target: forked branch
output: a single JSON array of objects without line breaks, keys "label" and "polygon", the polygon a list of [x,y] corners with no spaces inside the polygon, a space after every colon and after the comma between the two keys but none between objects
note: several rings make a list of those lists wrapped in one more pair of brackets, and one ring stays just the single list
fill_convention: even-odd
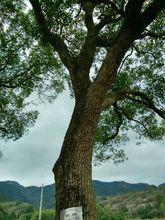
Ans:
[{"label": "forked branch", "polygon": [[[152,110],[156,113],[162,118],[165,119],[165,111],[161,109],[157,108],[153,100],[149,98],[146,94],[138,91],[139,92],[130,92],[129,94],[133,95],[132,96],[128,95],[124,96],[128,99],[134,102],[138,102],[137,103],[145,105],[146,107]],[[137,99],[137,97],[139,97],[142,99]]]},{"label": "forked branch", "polygon": [[161,118],[165,119],[165,111],[156,107],[156,106],[152,98],[151,98],[143,92],[135,90],[131,90],[125,90],[114,93],[110,98],[106,98],[103,104],[102,109],[103,110],[105,110],[113,106],[115,102],[120,101],[118,100],[128,99],[132,101],[143,105],[152,110],[160,116]]},{"label": "forked branch", "polygon": [[142,30],[144,31],[148,25],[152,23],[157,17],[161,11],[165,8],[165,1],[163,0],[153,0],[153,1],[143,13],[142,12],[141,18],[141,22]]}]

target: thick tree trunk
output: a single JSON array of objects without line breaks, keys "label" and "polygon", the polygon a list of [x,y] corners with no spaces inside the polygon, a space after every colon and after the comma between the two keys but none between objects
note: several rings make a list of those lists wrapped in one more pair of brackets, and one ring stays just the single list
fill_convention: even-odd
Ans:
[{"label": "thick tree trunk", "polygon": [[94,140],[98,122],[104,100],[107,92],[113,82],[119,66],[125,54],[134,40],[129,36],[129,32],[125,31],[111,51],[107,56],[101,68],[95,81],[92,85],[84,89],[79,88],[79,94],[76,98],[76,103],[70,124],[66,134],[59,158],[53,169],[55,175],[56,189],[56,220],[60,220],[60,211],[72,207],[82,206],[83,212],[83,220],[98,220],[97,216],[96,205],[92,187],[92,157]]},{"label": "thick tree trunk", "polygon": [[91,157],[85,153],[87,152],[78,152],[76,157],[73,157],[68,155],[68,161],[65,161],[65,165],[63,162],[58,161],[58,167],[55,172],[56,194],[56,220],[60,220],[60,211],[71,207],[82,207],[83,211],[83,219],[86,220],[97,220],[97,216],[96,205],[92,187],[92,174],[91,159],[90,159],[86,157]]},{"label": "thick tree trunk", "polygon": [[93,145],[95,133],[97,126],[97,121],[99,116],[99,112],[95,113],[89,112],[86,107],[88,105],[85,98],[78,103],[76,103],[72,118],[68,129],[65,137],[61,153],[59,158],[55,165],[53,170],[55,175],[56,191],[56,219],[60,220],[60,211],[72,207],[77,207],[82,206],[83,212],[83,220],[97,220],[97,213],[95,199],[92,186],[92,159]]}]

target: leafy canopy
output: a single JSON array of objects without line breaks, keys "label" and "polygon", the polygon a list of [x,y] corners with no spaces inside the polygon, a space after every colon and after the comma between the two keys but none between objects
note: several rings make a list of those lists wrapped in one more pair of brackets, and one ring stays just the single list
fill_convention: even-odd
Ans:
[{"label": "leafy canopy", "polygon": [[51,101],[64,89],[63,78],[65,78],[63,73],[61,64],[58,60],[52,49],[49,45],[44,45],[39,41],[37,40],[38,30],[31,12],[26,12],[26,5],[22,0],[18,5],[17,1],[12,1],[1,1],[0,6],[1,10],[0,19],[1,19],[0,26],[0,96],[0,139],[6,140],[11,139],[15,140],[21,137],[27,129],[28,127],[33,125],[39,112],[32,110],[31,104],[29,96],[37,92],[40,97],[44,97]]},{"label": "leafy canopy", "polygon": [[[26,128],[34,124],[37,116],[37,111],[28,110],[29,103],[27,98],[36,91],[40,95],[45,95],[52,100],[60,92],[64,89],[65,80],[68,82],[72,95],[73,93],[72,81],[69,77],[66,68],[70,71],[71,67],[70,60],[78,60],[83,57],[86,61],[86,55],[89,55],[84,67],[81,61],[79,65],[80,70],[86,69],[90,71],[89,80],[91,84],[94,81],[98,73],[100,67],[107,53],[116,42],[125,22],[125,15],[128,1],[118,0],[114,1],[106,0],[101,1],[51,0],[36,1],[30,0],[34,10],[27,10],[24,1],[17,2],[9,0],[0,3],[1,11],[1,21],[0,26],[1,30],[0,81],[0,137],[4,139],[17,139],[22,136]],[[163,48],[164,32],[161,26],[163,26],[164,12],[162,11],[154,22],[151,23],[135,41],[129,50],[121,64],[114,82],[107,95],[108,102],[103,108],[98,127],[95,145],[95,158],[101,162],[108,159],[113,159],[116,163],[124,160],[125,156],[124,151],[120,148],[121,142],[126,142],[128,139],[128,131],[134,130],[137,136],[138,142],[144,137],[154,141],[163,138],[165,131],[164,120],[165,116],[163,108],[165,99],[164,92],[165,81],[163,75],[163,64],[164,52]],[[141,15],[149,8],[151,4],[156,4],[156,1],[143,1]],[[97,28],[94,36],[92,28]],[[128,22],[131,24],[131,17]]]}]

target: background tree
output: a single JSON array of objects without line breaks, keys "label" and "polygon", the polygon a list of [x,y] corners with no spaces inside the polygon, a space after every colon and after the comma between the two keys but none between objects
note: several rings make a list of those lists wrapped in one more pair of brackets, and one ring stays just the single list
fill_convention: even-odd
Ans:
[{"label": "background tree", "polygon": [[[165,116],[163,108],[164,98],[163,90],[164,82],[162,71],[163,67],[163,29],[159,27],[163,25],[163,11],[165,4],[164,0],[118,0],[114,1],[108,0],[91,0],[87,1],[65,0],[66,1],[29,0],[33,8],[33,10],[21,16],[20,21],[24,23],[24,18],[29,17],[25,32],[29,38],[27,43],[28,55],[33,52],[38,54],[38,59],[34,56],[32,60],[35,65],[39,63],[39,72],[43,77],[48,76],[50,64],[48,55],[51,55],[51,65],[54,59],[57,63],[63,63],[63,69],[61,69],[61,78],[68,81],[72,94],[75,98],[75,104],[74,111],[63,144],[59,158],[55,164],[53,171],[55,175],[56,187],[56,218],[60,220],[60,210],[74,206],[82,206],[83,210],[83,218],[86,220],[93,220],[97,219],[97,212],[92,187],[92,157],[94,151],[96,160],[102,161],[113,158],[115,162],[119,162],[125,158],[124,152],[117,148],[121,142],[125,142],[128,138],[127,136],[129,128],[135,130],[139,139],[145,137],[154,140],[160,139],[164,134],[164,125],[162,120]],[[38,82],[43,82],[40,78],[34,80],[36,87],[28,84],[25,88],[31,88],[31,92],[38,86]],[[40,69],[42,57],[45,50],[46,69]],[[44,81],[48,83],[51,76],[57,78],[55,64],[51,75]],[[31,61],[26,58],[27,65]],[[34,15],[37,23],[37,29],[34,19]],[[32,77],[36,74],[35,70],[32,74]],[[15,24],[20,24],[18,19]],[[16,6],[16,1],[12,1]],[[34,30],[29,32],[29,28]],[[18,85],[22,85],[21,80]],[[31,47],[32,44],[35,48]]]}]

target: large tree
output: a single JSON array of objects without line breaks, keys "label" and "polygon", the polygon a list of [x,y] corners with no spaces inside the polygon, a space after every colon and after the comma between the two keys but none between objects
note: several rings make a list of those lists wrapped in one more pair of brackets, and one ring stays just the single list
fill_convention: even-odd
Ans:
[{"label": "large tree", "polygon": [[[56,218],[60,220],[60,211],[70,207],[83,206],[83,220],[97,220],[96,206],[92,188],[92,162],[93,154],[98,162],[113,158],[117,163],[125,157],[124,153],[118,146],[127,140],[130,128],[135,130],[139,141],[143,137],[155,140],[162,138],[165,132],[163,119],[165,118],[163,89],[164,83],[163,72],[163,46],[164,30],[160,28],[163,24],[163,10],[165,6],[165,0],[81,0],[49,1],[29,0],[32,6],[32,10],[25,14],[20,16],[19,20],[23,23],[23,18],[27,18],[23,36],[28,36],[27,42],[23,43],[28,50],[28,54],[37,54],[31,59],[25,59],[27,67],[32,61],[32,66],[38,66],[37,71],[23,71],[34,77],[32,81],[35,85],[28,84],[23,88],[30,88],[33,92],[40,82],[48,82],[52,77],[65,80],[69,83],[70,90],[75,99],[75,105],[72,117],[64,139],[60,155],[53,168],[56,185]],[[27,74],[17,74],[8,80],[13,72],[6,69],[7,77],[0,85],[5,88],[6,94],[10,94],[9,89],[17,95],[17,91],[13,90],[12,86],[24,85]],[[55,74],[59,62],[61,74]],[[3,68],[9,67],[7,58]],[[7,106],[4,101],[2,111]],[[56,65],[52,64],[54,58]],[[40,68],[43,64],[46,68]],[[16,1],[11,1],[16,5]],[[50,71],[48,66],[52,67]]]}]

